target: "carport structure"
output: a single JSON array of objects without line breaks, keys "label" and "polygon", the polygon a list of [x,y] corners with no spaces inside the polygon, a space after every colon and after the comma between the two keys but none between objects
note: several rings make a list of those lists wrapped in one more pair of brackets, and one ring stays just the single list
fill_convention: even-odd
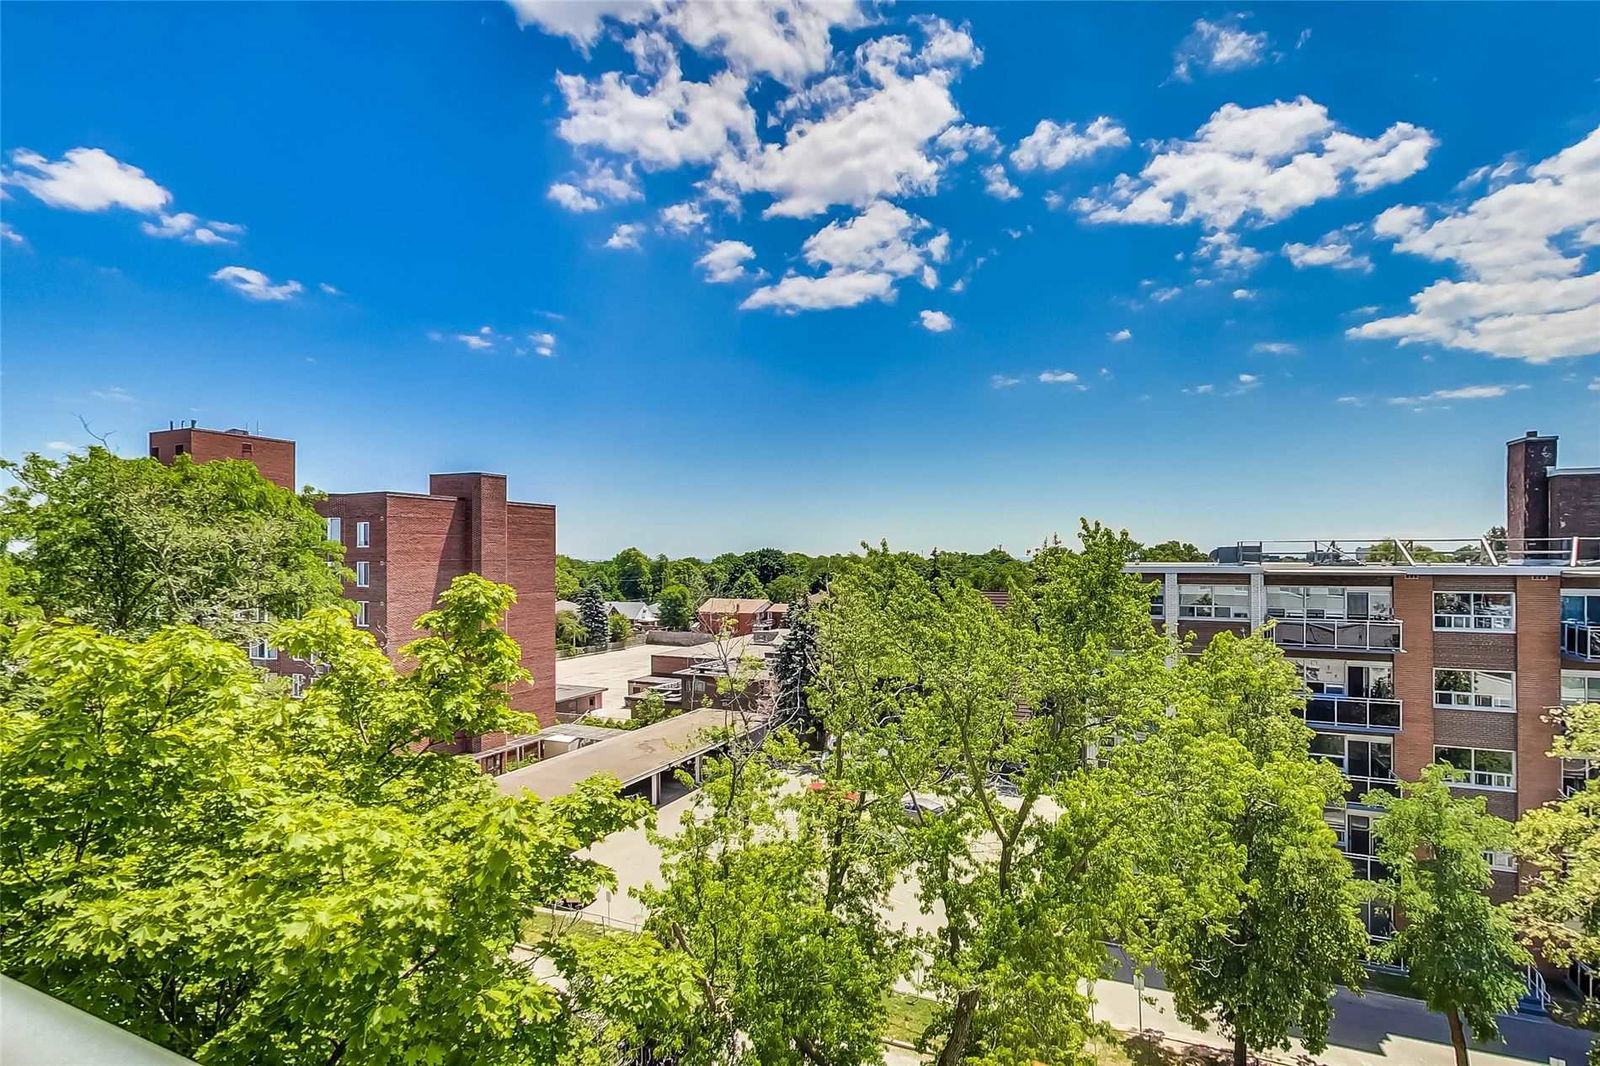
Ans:
[{"label": "carport structure", "polygon": [[569,793],[577,783],[598,773],[609,773],[620,780],[625,791],[641,784],[653,805],[660,803],[663,786],[679,768],[688,769],[697,783],[701,778],[703,759],[724,749],[732,736],[745,731],[744,718],[725,709],[706,706],[629,732],[602,743],[590,745],[504,774],[494,779],[502,793],[513,795],[528,791],[545,800]]}]

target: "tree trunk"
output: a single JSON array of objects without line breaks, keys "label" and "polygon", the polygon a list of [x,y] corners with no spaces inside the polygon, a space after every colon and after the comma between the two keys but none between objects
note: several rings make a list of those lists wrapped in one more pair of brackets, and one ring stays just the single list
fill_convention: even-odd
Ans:
[{"label": "tree trunk", "polygon": [[975,988],[963,992],[958,996],[953,1014],[951,1031],[939,1056],[937,1066],[956,1066],[964,1056],[966,1044],[969,1038],[973,1019],[979,1002],[979,990]]},{"label": "tree trunk", "polygon": [[1468,1050],[1462,1021],[1457,1010],[1453,1009],[1447,1012],[1447,1018],[1449,1025],[1451,1040],[1454,1049],[1456,1066],[1470,1066]]},{"label": "tree trunk", "polygon": [[1248,1066],[1249,1054],[1246,1039],[1242,1031],[1236,1027],[1233,1039],[1233,1066]]}]

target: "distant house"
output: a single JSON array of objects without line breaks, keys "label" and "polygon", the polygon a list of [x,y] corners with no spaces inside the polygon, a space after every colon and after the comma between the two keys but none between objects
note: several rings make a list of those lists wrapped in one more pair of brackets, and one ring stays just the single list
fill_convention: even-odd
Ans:
[{"label": "distant house", "polygon": [[606,601],[607,614],[621,616],[629,622],[634,633],[646,632],[659,628],[659,612],[654,605],[638,601]]},{"label": "distant house", "polygon": [[767,599],[712,598],[703,602],[696,613],[701,631],[716,634],[725,632],[733,636],[747,636],[758,631],[786,628],[788,605]]},{"label": "distant house", "polygon": [[573,601],[565,600],[557,600],[555,603],[555,613],[559,614],[563,612],[569,612],[579,616],[580,612],[579,605]]}]

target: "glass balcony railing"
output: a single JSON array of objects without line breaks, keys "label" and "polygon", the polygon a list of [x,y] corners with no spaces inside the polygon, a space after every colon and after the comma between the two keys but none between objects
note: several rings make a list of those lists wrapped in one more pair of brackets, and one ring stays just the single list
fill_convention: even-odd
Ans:
[{"label": "glass balcony railing", "polygon": [[1345,856],[1351,864],[1353,875],[1360,880],[1376,881],[1383,880],[1388,877],[1388,869],[1376,856],[1346,852]]},{"label": "glass balcony railing", "polygon": [[1587,661],[1600,661],[1600,623],[1593,623],[1564,620],[1561,625],[1561,647],[1563,654]]},{"label": "glass balcony railing", "polygon": [[1313,693],[1306,696],[1305,720],[1310,726],[1346,727],[1366,729],[1399,730],[1401,726],[1401,700],[1331,695]]},{"label": "glass balcony railing", "polygon": [[1398,794],[1398,781],[1393,777],[1354,776],[1345,774],[1348,785],[1346,796],[1349,802],[1359,803],[1362,796],[1371,791],[1377,790],[1394,794]]},{"label": "glass balcony railing", "polygon": [[1389,652],[1401,650],[1401,622],[1396,620],[1307,619],[1276,619],[1272,628],[1273,639],[1279,647],[1319,650],[1367,651]]}]

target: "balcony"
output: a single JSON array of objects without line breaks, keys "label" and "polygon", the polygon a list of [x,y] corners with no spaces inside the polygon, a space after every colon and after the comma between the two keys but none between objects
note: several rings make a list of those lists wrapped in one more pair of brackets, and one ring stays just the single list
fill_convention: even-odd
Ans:
[{"label": "balcony", "polygon": [[1401,650],[1401,622],[1397,620],[1314,619],[1275,619],[1272,631],[1274,641],[1279,647],[1312,650],[1395,652]]},{"label": "balcony", "polygon": [[1361,854],[1345,851],[1344,855],[1351,864],[1354,877],[1361,880],[1372,881],[1380,881],[1386,879],[1389,874],[1388,868],[1374,855]]},{"label": "balcony", "polygon": [[1305,720],[1309,726],[1318,726],[1386,730],[1399,730],[1401,726],[1401,700],[1310,693],[1306,695]]},{"label": "balcony", "polygon": [[1595,623],[1564,620],[1561,624],[1561,652],[1570,657],[1593,662],[1600,661],[1600,623]]},{"label": "balcony", "polygon": [[1376,777],[1370,776],[1356,776],[1345,774],[1348,785],[1346,796],[1348,802],[1359,804],[1363,795],[1374,790],[1398,794],[1398,780],[1391,776]]}]

